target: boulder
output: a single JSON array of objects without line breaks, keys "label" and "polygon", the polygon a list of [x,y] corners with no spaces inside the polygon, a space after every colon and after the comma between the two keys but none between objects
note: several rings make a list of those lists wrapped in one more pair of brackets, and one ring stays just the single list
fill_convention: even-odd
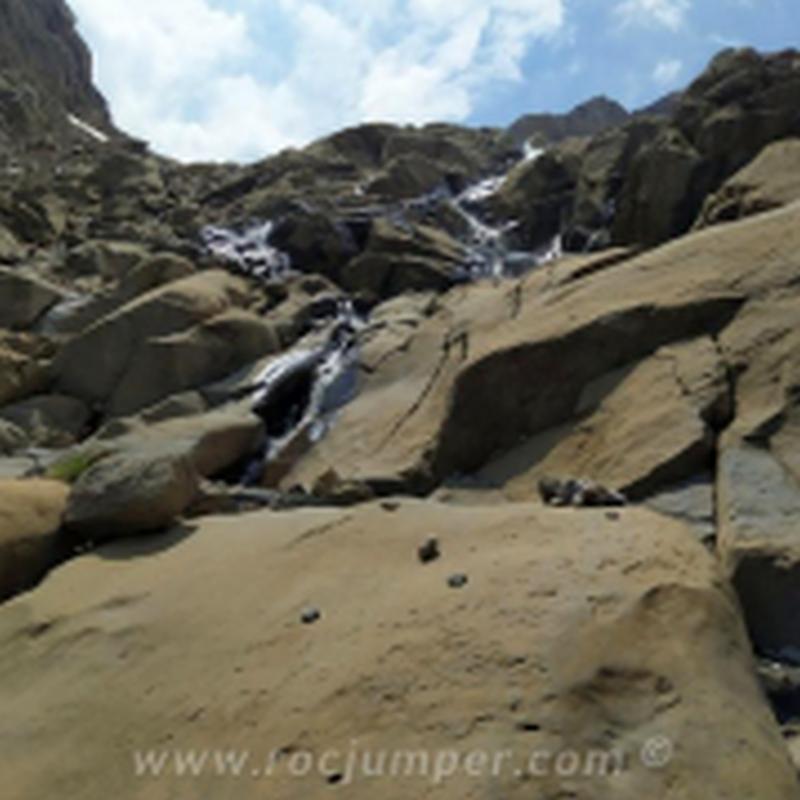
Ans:
[{"label": "boulder", "polygon": [[490,197],[487,204],[490,212],[495,218],[515,220],[518,224],[513,230],[514,242],[523,249],[535,249],[559,234],[566,222],[574,202],[579,162],[573,153],[565,148],[550,150],[533,160],[522,163],[509,174],[497,193]]},{"label": "boulder", "polygon": [[99,459],[80,475],[70,492],[65,515],[65,526],[75,539],[81,541],[101,542],[132,535],[155,532],[172,526],[195,499],[199,486],[197,473],[189,459],[166,453],[140,451],[108,455]]},{"label": "boulder", "polygon": [[9,230],[0,223],[0,263],[13,263],[19,261],[25,252],[20,244]]},{"label": "boulder", "polygon": [[[568,512],[518,504],[464,509],[406,499],[390,513],[378,503],[344,509],[300,509],[194,520],[195,533],[162,538],[159,543],[119,542],[66,564],[24,600],[0,609],[0,659],[4,779],[18,797],[49,797],[74,780],[83,800],[102,800],[129,780],[132,756],[187,741],[200,753],[222,739],[256,757],[247,740],[269,739],[260,767],[274,754],[269,780],[271,798],[321,800],[340,790],[350,799],[387,798],[521,798],[582,796],[618,800],[679,796],[684,800],[718,797],[795,800],[798,784],[784,741],[754,674],[750,647],[736,604],[714,561],[679,523],[638,509],[625,509],[612,521],[603,509]],[[183,794],[187,778],[167,768],[157,777],[148,773],[135,779],[142,798]],[[191,779],[193,796],[217,796],[224,777],[207,769]],[[263,780],[233,779],[237,800],[264,797]],[[430,535],[439,541],[442,557],[422,566],[415,547]],[[366,777],[363,767],[379,763],[386,752],[386,778]],[[448,588],[449,576],[469,576],[458,592]],[[312,627],[302,624],[308,609],[321,611]],[[30,733],[44,706],[47,722]]]},{"label": "boulder", "polygon": [[[153,340],[183,332],[232,308],[246,305],[248,298],[247,285],[223,271],[213,270],[172,282],[146,293],[100,320],[64,345],[53,364],[61,391],[93,404],[112,401],[118,409],[135,410],[119,391],[119,387],[139,352]],[[150,403],[161,398],[149,396],[145,402]]]},{"label": "boulder", "polygon": [[28,446],[29,442],[28,438],[22,429],[8,420],[0,419],[0,455],[11,455]]},{"label": "boulder", "polygon": [[136,455],[143,450],[145,454],[156,455],[164,453],[178,459],[187,459],[199,476],[211,478],[260,451],[264,441],[264,429],[262,421],[244,406],[230,406],[205,413],[191,413],[189,408],[183,407],[179,416],[165,416],[166,401],[138,416],[114,420],[102,427],[92,439],[68,453],[60,463],[66,465],[76,462],[87,465],[110,454],[124,456],[127,452]]},{"label": "boulder", "polygon": [[137,412],[173,394],[195,389],[221,379],[257,359],[280,350],[281,342],[278,331],[272,324],[248,312],[240,310],[229,310],[186,330],[164,336],[150,337],[138,346],[113,392],[108,405],[109,415],[122,416]]},{"label": "boulder", "polygon": [[502,486],[510,499],[528,499],[535,495],[536,481],[549,475],[574,475],[588,478],[619,490],[630,500],[639,500],[708,470],[713,463],[715,450],[715,430],[726,425],[732,412],[727,375],[719,353],[709,338],[690,343],[662,348],[649,358],[604,376],[586,386],[574,409],[575,417],[560,428],[548,430],[521,443],[485,467],[480,474],[489,484]]},{"label": "boulder", "polygon": [[0,481],[0,602],[31,587],[67,553],[59,534],[67,500],[68,489],[63,483],[41,480],[4,480]]},{"label": "boulder", "polygon": [[15,425],[24,432],[29,443],[38,447],[58,448],[70,446],[86,435],[91,413],[86,404],[75,398],[62,395],[38,395],[17,403],[0,408],[0,418]]},{"label": "boulder", "polygon": [[376,195],[389,200],[399,200],[417,198],[427,194],[446,184],[446,177],[433,161],[414,152],[397,156],[389,161],[383,170],[366,184],[365,191],[371,195]]},{"label": "boulder", "polygon": [[646,245],[658,244],[689,228],[697,208],[703,199],[705,186],[701,183],[701,172],[704,168],[702,156],[678,130],[667,129],[652,142],[644,147],[633,160],[618,202],[618,210],[613,222],[613,240],[619,243],[635,242]]},{"label": "boulder", "polygon": [[424,225],[400,227],[387,220],[378,219],[373,224],[365,252],[348,263],[342,274],[342,282],[345,288],[353,292],[365,292],[375,297],[385,298],[411,291],[444,291],[463,278],[463,266],[467,259],[466,251],[458,242],[442,232]]},{"label": "boulder", "polygon": [[48,309],[65,296],[62,290],[26,271],[0,267],[0,317],[4,326],[14,330],[30,329]]},{"label": "boulder", "polygon": [[49,363],[54,351],[52,343],[46,339],[27,334],[16,334],[0,330],[0,407],[17,401],[44,389],[49,381]]},{"label": "boulder", "polygon": [[800,199],[800,139],[794,138],[777,142],[768,146],[749,164],[733,176],[715,193],[707,198],[695,225],[699,228],[737,219],[781,207]]},{"label": "boulder", "polygon": [[127,242],[101,241],[89,241],[72,248],[67,255],[65,269],[71,276],[99,276],[107,280],[118,280],[122,278],[144,260],[148,255],[147,250],[138,244]]},{"label": "boulder", "polygon": [[280,217],[270,238],[270,244],[288,255],[293,268],[305,272],[323,275],[335,281],[339,279],[342,267],[358,253],[359,247],[352,233],[345,223],[321,211],[299,205]]},{"label": "boulder", "polygon": [[77,334],[90,327],[99,320],[111,314],[136,298],[169,283],[191,276],[196,272],[191,262],[181,257],[167,253],[147,257],[144,249],[133,246],[138,254],[135,259],[132,252],[128,271],[120,274],[110,287],[75,298],[54,308],[45,319],[45,329],[56,334]]}]

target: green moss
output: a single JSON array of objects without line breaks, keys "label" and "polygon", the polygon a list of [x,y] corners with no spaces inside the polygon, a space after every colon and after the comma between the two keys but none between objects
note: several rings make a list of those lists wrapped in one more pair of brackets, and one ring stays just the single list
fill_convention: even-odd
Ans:
[{"label": "green moss", "polygon": [[70,484],[74,483],[92,466],[107,454],[102,451],[81,450],[70,454],[50,466],[47,471],[46,477]]}]

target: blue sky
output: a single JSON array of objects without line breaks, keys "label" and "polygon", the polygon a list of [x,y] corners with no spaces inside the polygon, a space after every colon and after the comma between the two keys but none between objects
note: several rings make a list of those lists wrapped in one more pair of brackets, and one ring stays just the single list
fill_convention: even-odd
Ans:
[{"label": "blue sky", "polygon": [[151,142],[155,150],[182,160],[254,160],[288,146],[299,146],[347,125],[376,120],[410,123],[444,120],[470,124],[507,125],[524,112],[563,111],[592,96],[603,93],[634,109],[686,84],[721,47],[747,45],[768,50],[800,45],[800,19],[795,0],[137,0],[71,0],[81,31],[94,52],[96,80],[109,101],[118,126]]}]

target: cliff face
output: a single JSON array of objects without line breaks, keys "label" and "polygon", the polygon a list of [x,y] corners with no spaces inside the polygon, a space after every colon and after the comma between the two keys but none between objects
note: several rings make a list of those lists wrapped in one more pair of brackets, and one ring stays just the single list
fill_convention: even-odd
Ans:
[{"label": "cliff face", "polygon": [[68,115],[72,114],[92,125],[107,130],[111,128],[111,120],[105,100],[93,85],[91,74],[91,54],[76,30],[74,17],[64,0],[0,0],[0,150],[14,151],[31,147],[63,145],[71,136]]}]

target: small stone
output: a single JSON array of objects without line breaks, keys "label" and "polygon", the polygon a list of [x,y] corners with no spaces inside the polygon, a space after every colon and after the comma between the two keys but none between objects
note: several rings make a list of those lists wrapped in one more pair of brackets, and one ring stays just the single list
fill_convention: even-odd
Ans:
[{"label": "small stone", "polygon": [[621,517],[620,513],[616,511],[608,511],[605,515],[608,520],[615,521],[619,521]]},{"label": "small stone", "polygon": [[388,512],[393,512],[397,511],[400,507],[400,502],[387,500],[381,502],[381,508]]},{"label": "small stone", "polygon": [[458,573],[450,576],[447,582],[449,587],[453,589],[460,589],[466,586],[469,580],[467,575],[462,573]]},{"label": "small stone", "polygon": [[433,537],[428,539],[425,543],[418,548],[418,559],[424,564],[430,563],[440,558],[441,554],[438,539]]},{"label": "small stone", "polygon": [[319,621],[322,615],[320,610],[312,607],[313,608],[308,608],[303,611],[301,618],[302,623],[306,625],[311,625]]}]

